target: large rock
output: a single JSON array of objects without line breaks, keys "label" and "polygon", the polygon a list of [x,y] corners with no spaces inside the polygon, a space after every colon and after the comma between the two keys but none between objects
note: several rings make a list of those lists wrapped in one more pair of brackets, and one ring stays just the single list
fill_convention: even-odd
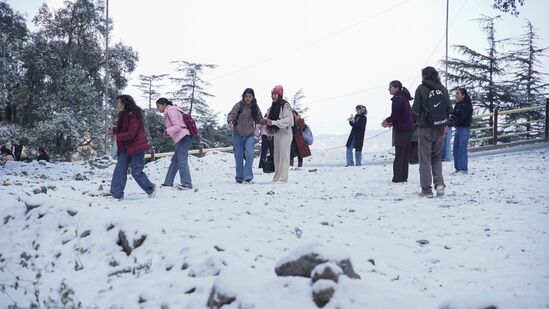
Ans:
[{"label": "large rock", "polygon": [[316,266],[330,261],[340,267],[343,273],[350,278],[356,279],[360,279],[360,277],[354,270],[350,258],[346,255],[342,254],[340,250],[331,250],[317,243],[309,243],[292,250],[285,256],[278,261],[275,267],[275,271],[278,276],[298,276],[310,278],[312,272]]}]

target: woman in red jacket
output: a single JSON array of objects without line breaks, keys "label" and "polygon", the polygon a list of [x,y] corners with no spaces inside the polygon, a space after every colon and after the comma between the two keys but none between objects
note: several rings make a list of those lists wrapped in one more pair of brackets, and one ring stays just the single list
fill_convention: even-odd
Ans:
[{"label": "woman in red jacket", "polygon": [[127,179],[127,170],[131,166],[131,174],[137,183],[151,198],[155,196],[156,187],[148,178],[143,169],[145,164],[144,157],[145,150],[150,149],[144,127],[143,111],[136,104],[133,98],[128,95],[121,95],[116,98],[118,114],[117,126],[113,130],[113,138],[117,143],[118,160],[113,173],[110,190],[112,197],[121,200],[124,196],[124,191]]}]

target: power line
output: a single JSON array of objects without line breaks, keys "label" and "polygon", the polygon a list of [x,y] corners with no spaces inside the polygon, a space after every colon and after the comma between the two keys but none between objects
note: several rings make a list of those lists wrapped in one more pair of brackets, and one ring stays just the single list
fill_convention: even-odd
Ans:
[{"label": "power line", "polygon": [[[301,47],[293,49],[293,50],[281,56],[287,56],[300,50],[314,45],[327,39],[335,36],[341,33],[345,32],[362,24],[372,20],[412,0],[404,0],[376,14],[367,17],[355,23],[345,27],[333,32],[313,41],[307,43]],[[221,79],[241,72],[246,71],[252,68],[272,61],[277,58],[281,57],[279,54],[278,56],[274,56],[252,64],[248,65],[244,67],[213,78],[213,81]]]}]

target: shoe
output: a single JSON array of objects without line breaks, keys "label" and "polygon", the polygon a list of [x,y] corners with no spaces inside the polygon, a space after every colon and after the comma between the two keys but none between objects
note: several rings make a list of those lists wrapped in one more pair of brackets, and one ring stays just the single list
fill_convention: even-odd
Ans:
[{"label": "shoe", "polygon": [[123,196],[119,197],[115,197],[112,193],[110,194],[105,196],[108,200],[112,200],[121,201],[123,200]]},{"label": "shoe", "polygon": [[241,180],[236,180],[236,183],[241,184],[244,182]]},{"label": "shoe", "polygon": [[433,194],[432,190],[428,189],[430,190],[425,190],[421,189],[423,190],[419,193],[420,197],[433,198]]},{"label": "shoe", "polygon": [[290,161],[290,166],[293,166],[294,165],[294,161],[292,158]]},{"label": "shoe", "polygon": [[246,184],[250,184],[253,183],[252,180],[253,179],[246,179],[245,182]]},{"label": "shoe", "polygon": [[155,198],[157,190],[156,185],[153,187],[153,191],[152,192],[148,194],[148,198]]},{"label": "shoe", "polygon": [[192,186],[189,186],[179,185],[178,184],[177,189],[181,191],[190,190],[192,189]]},{"label": "shoe", "polygon": [[302,167],[303,165],[303,161],[298,161],[298,167]]},{"label": "shoe", "polygon": [[444,196],[445,192],[445,186],[443,185],[439,185],[435,187],[437,194],[435,195],[440,196]]},{"label": "shoe", "polygon": [[173,185],[163,184],[159,185],[162,187],[173,187]]}]

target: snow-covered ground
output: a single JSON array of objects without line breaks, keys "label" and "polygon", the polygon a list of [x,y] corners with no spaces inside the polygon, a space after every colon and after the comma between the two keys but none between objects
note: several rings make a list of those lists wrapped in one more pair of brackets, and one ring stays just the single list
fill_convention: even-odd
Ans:
[{"label": "snow-covered ground", "polygon": [[[311,279],[299,277],[277,277],[273,268],[293,250],[317,246],[334,255],[349,256],[360,279],[341,278],[332,299],[325,308],[479,308],[493,305],[499,308],[549,308],[549,147],[545,145],[513,152],[471,156],[469,175],[452,176],[453,163],[443,163],[448,195],[428,200],[417,196],[419,179],[417,166],[411,166],[408,184],[392,184],[390,132],[367,141],[364,167],[344,167],[345,137],[317,137],[312,158],[307,158],[303,168],[291,170],[289,184],[272,184],[271,177],[256,169],[253,185],[234,184],[234,160],[230,153],[210,153],[202,158],[190,158],[194,190],[184,192],[162,187],[154,199],[148,199],[130,176],[124,201],[109,200],[100,194],[108,190],[113,166],[101,170],[88,164],[49,164],[9,162],[0,172],[0,308],[15,304],[25,308],[34,303],[71,306],[79,302],[86,308],[205,308],[213,285],[237,298],[224,308],[317,308],[311,297]],[[169,163],[167,158],[147,165],[146,172],[157,185],[161,183]],[[127,254],[119,244],[121,238],[128,241]]]}]

